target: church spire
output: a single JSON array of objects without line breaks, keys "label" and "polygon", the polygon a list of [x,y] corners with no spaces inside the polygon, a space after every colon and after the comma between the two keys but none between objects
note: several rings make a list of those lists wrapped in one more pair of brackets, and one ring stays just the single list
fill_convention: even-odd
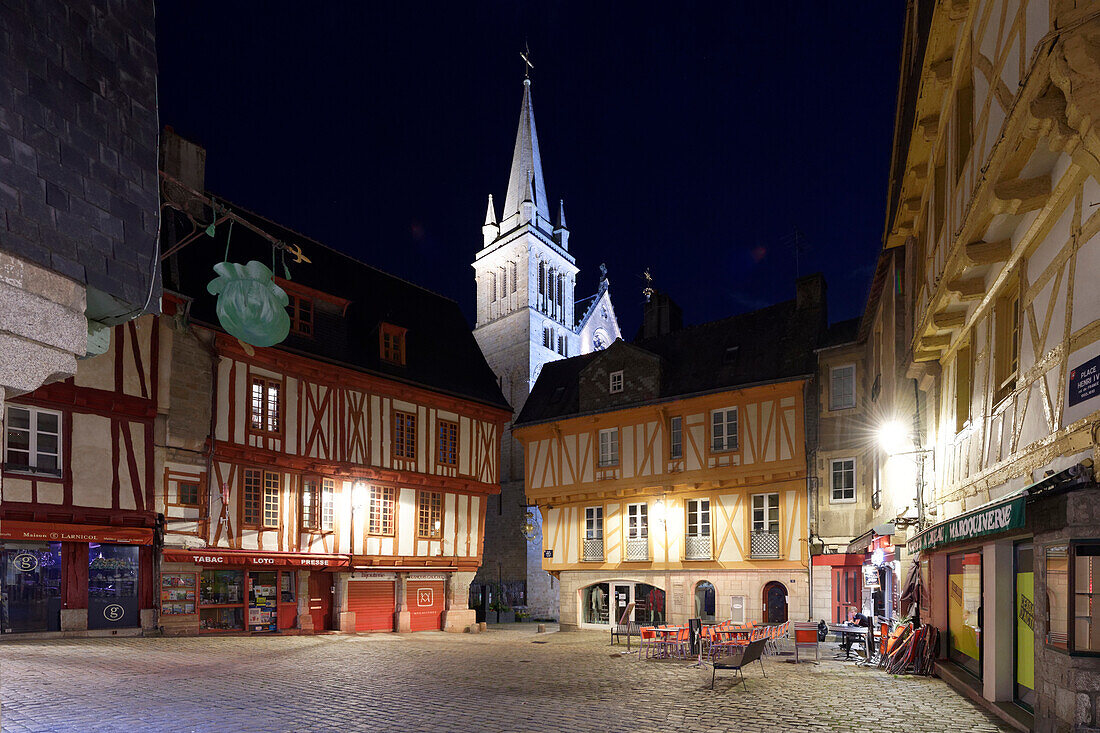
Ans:
[{"label": "church spire", "polygon": [[512,161],[505,205],[501,217],[503,222],[514,215],[522,213],[522,204],[528,197],[528,185],[533,189],[531,199],[540,218],[546,222],[550,220],[540,155],[531,99],[530,78],[525,78],[521,111]]},{"label": "church spire", "polygon": [[484,225],[496,225],[498,221],[496,216],[494,203],[492,194],[488,194],[488,202],[486,216]]},{"label": "church spire", "polygon": [[499,236],[499,226],[497,220],[492,194],[489,194],[485,222],[483,226],[483,243],[486,248]]}]

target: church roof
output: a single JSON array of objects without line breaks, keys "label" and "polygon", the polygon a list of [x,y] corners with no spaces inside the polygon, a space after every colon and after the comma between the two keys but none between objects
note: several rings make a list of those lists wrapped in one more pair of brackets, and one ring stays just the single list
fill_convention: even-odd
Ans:
[{"label": "church roof", "polygon": [[[457,302],[374,267],[233,204],[232,211],[280,241],[299,246],[312,263],[295,264],[290,256],[272,258],[272,244],[244,226],[219,225],[213,238],[203,235],[170,256],[164,264],[164,287],[192,299],[190,314],[191,320],[222,331],[215,311],[216,299],[207,293],[206,285],[214,276],[213,265],[222,261],[228,251],[228,261],[244,263],[252,259],[273,267],[276,277],[285,277],[284,263],[289,266],[292,279],[286,286],[291,293],[299,286],[349,302],[342,312],[314,297],[312,337],[290,334],[285,341],[272,348],[366,372],[511,411],[470,330]],[[405,340],[405,365],[395,365],[379,358],[379,326],[383,322],[407,329]],[[162,230],[162,250],[166,250],[191,232],[191,226],[178,211],[166,210]]]},{"label": "church roof", "polygon": [[549,223],[550,218],[530,92],[530,80],[525,78],[520,116],[504,209],[501,216],[502,221],[520,212],[522,204],[527,197],[529,185],[533,185],[534,203],[541,218]]},{"label": "church roof", "polygon": [[[816,367],[815,347],[819,346],[826,331],[826,314],[823,304],[812,304],[799,310],[797,300],[790,300],[757,310],[694,326],[687,327],[656,337],[634,341],[633,346],[660,357],[659,386],[656,398],[637,403],[660,402],[689,396],[742,388],[758,384],[813,377]],[[581,370],[605,354],[606,350],[544,364],[536,383],[515,424],[531,424],[605,410],[585,410],[581,403]],[[627,403],[613,409],[635,406]]]}]

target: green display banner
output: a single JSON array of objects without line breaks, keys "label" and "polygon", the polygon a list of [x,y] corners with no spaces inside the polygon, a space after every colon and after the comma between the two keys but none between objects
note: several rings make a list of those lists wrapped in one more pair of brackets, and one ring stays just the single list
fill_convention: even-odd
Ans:
[{"label": "green display banner", "polygon": [[911,555],[940,545],[1023,527],[1025,522],[1025,496],[1020,496],[1010,501],[970,512],[933,526],[914,537],[907,544],[907,550]]}]

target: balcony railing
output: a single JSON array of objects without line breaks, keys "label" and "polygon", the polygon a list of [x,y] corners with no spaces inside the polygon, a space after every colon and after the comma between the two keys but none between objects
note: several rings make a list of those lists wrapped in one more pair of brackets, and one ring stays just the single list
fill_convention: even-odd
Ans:
[{"label": "balcony railing", "polygon": [[629,561],[643,561],[648,560],[648,539],[644,537],[640,538],[627,538],[626,559]]},{"label": "balcony railing", "polygon": [[711,559],[712,555],[712,545],[710,535],[686,536],[686,541],[685,556],[687,560],[702,560]]},{"label": "balcony railing", "polygon": [[604,545],[602,536],[594,538],[586,538],[583,542],[583,561],[603,561],[604,557]]},{"label": "balcony railing", "polygon": [[779,534],[771,532],[752,532],[750,540],[750,550],[752,558],[779,558]]}]

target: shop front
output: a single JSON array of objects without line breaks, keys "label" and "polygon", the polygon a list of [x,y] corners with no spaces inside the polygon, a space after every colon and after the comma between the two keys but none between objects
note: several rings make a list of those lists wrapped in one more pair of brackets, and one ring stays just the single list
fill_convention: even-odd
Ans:
[{"label": "shop front", "polygon": [[0,634],[64,632],[68,633],[129,631],[136,633],[153,626],[152,529],[93,525],[40,523],[6,520],[0,527],[0,565],[3,569],[3,584],[0,590]]},{"label": "shop front", "polygon": [[332,603],[333,573],[350,565],[348,556],[299,553],[254,552],[234,550],[187,550],[166,548],[163,553],[160,583],[160,620],[167,633],[294,633],[332,629]]}]

